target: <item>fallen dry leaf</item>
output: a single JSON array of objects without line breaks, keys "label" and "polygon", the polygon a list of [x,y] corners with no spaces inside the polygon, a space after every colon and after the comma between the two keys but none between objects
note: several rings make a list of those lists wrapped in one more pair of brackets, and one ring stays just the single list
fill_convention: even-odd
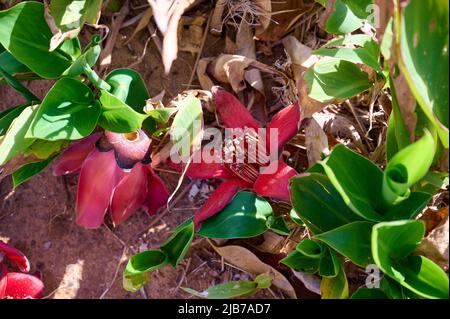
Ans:
[{"label": "fallen dry leaf", "polygon": [[426,236],[421,243],[418,249],[420,253],[432,260],[444,269],[448,271],[449,263],[449,220],[448,215],[444,222],[433,230],[430,234]]},{"label": "fallen dry leaf", "polygon": [[178,42],[179,46],[179,51],[189,52],[193,55],[200,53],[204,31],[204,25],[208,19],[202,16],[197,16],[189,22],[184,21],[187,19],[181,19],[179,25],[179,33],[180,37]]},{"label": "fallen dry leaf", "polygon": [[307,123],[304,128],[305,134],[305,145],[307,153],[309,167],[322,159],[322,154],[327,154],[329,150],[328,141],[327,136],[320,125],[316,121],[313,116]]},{"label": "fallen dry leaf", "polygon": [[304,285],[308,290],[315,293],[319,295],[321,295],[321,291],[320,287],[321,283],[321,279],[313,274],[311,274],[303,272],[299,272],[292,270],[292,271],[296,278],[298,278]]},{"label": "fallen dry leaf", "polygon": [[269,265],[262,262],[257,256],[247,249],[240,246],[232,245],[220,247],[216,246],[210,241],[209,241],[214,250],[229,263],[253,275],[266,274],[273,278],[272,284],[281,290],[290,298],[297,298],[294,289],[288,280],[278,271]]},{"label": "fallen dry leaf", "polygon": [[146,28],[150,22],[151,18],[153,15],[153,11],[151,7],[144,12],[144,13],[138,23],[132,34],[126,42],[127,43],[128,43],[134,38],[137,33]]}]

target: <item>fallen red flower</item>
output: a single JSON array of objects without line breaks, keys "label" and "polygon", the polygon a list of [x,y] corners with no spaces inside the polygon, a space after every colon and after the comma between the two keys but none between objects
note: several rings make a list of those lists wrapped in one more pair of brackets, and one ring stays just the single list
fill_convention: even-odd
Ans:
[{"label": "fallen red flower", "polygon": [[33,275],[15,272],[8,272],[5,264],[2,259],[5,258],[16,264],[22,272],[28,272],[30,269],[30,263],[24,254],[15,248],[1,241],[0,242],[0,299],[25,299],[29,298],[38,299],[43,297],[44,286],[41,280],[37,277]]},{"label": "fallen red flower", "polygon": [[[269,164],[247,163],[207,163],[203,161],[199,163],[191,163],[187,170],[186,175],[193,178],[221,178],[226,179],[213,193],[206,202],[194,216],[194,222],[197,229],[201,222],[213,216],[225,207],[241,189],[251,189],[259,195],[286,201],[290,201],[289,184],[289,179],[297,174],[295,170],[287,165],[281,157],[273,163],[278,168],[272,173],[263,172]],[[240,101],[233,95],[218,87],[213,87],[212,92],[220,120],[226,128],[241,128],[256,132],[260,126]],[[297,133],[300,122],[300,109],[298,103],[294,103],[279,112],[266,127],[266,150],[271,150],[270,129],[277,129],[278,138],[276,146],[279,152],[287,142]]]},{"label": "fallen red flower", "polygon": [[94,134],[73,144],[59,156],[53,167],[53,172],[56,176],[80,171],[77,191],[76,208],[76,223],[86,228],[93,229],[100,227],[108,210],[112,220],[115,225],[122,223],[141,207],[150,215],[155,214],[159,208],[165,205],[169,197],[169,193],[164,183],[152,169],[150,163],[150,145],[152,140],[141,130],[133,133],[121,134],[109,132]]}]

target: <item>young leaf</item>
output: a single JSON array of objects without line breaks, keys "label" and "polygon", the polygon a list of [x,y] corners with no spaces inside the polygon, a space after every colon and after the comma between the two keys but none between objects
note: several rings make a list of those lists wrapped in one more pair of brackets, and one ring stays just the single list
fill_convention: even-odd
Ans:
[{"label": "young leaf", "polygon": [[59,77],[70,65],[71,61],[63,53],[58,50],[49,53],[50,40],[53,36],[44,18],[44,7],[42,3],[31,1],[24,1],[7,10],[0,11],[0,42],[17,60],[42,77],[51,79]]},{"label": "young leaf", "polygon": [[359,35],[349,35],[337,40],[332,40],[320,48],[312,52],[313,54],[332,57],[351,62],[359,64],[365,64],[369,66],[377,72],[382,72],[379,61],[380,53],[380,47],[370,36],[358,34]]},{"label": "young leaf", "polygon": [[191,150],[196,151],[200,145],[202,136],[203,114],[200,100],[191,95],[190,95],[180,102],[178,111],[174,118],[170,131],[171,140],[175,146],[178,146],[178,151],[182,157],[189,157]]},{"label": "young leaf", "polygon": [[0,136],[4,135],[8,129],[15,118],[19,116],[24,109],[29,105],[27,104],[23,104],[25,105],[21,105],[13,107],[12,107],[0,113]]},{"label": "young leaf", "polygon": [[325,249],[323,245],[319,242],[307,238],[305,239],[304,239],[297,245],[296,250],[306,256],[312,258],[321,258],[325,252]]},{"label": "young leaf", "polygon": [[352,294],[351,299],[388,299],[388,297],[381,289],[377,288],[360,288]]},{"label": "young leaf", "polygon": [[449,54],[448,50],[449,42],[449,5],[447,1],[431,0],[410,1],[402,11],[395,15],[399,26],[400,41],[399,45],[400,57],[399,66],[406,79],[413,94],[425,114],[438,130],[441,141],[445,147],[449,148],[449,83],[448,72],[442,72],[449,69]]},{"label": "young leaf", "polygon": [[192,220],[188,220],[175,229],[174,233],[170,237],[164,244],[160,249],[167,255],[167,261],[175,268],[184,257],[188,251],[194,237],[194,224]]},{"label": "young leaf", "polygon": [[38,110],[34,120],[27,133],[27,137],[44,139],[49,141],[62,140],[75,140],[89,135],[95,129],[100,113],[100,105],[95,99],[91,90],[84,84],[74,79],[68,78],[62,78],[56,82],[47,94]]},{"label": "young leaf", "polygon": [[13,183],[13,187],[16,188],[21,184],[27,181],[33,177],[34,176],[38,174],[48,166],[53,160],[56,156],[53,156],[43,161],[32,163],[27,164],[21,167],[12,174]]},{"label": "young leaf", "polygon": [[[52,0],[49,6],[51,15],[54,19],[57,26],[63,32],[65,32],[76,29],[80,29],[84,23],[96,24],[98,20],[102,3],[102,0],[80,0],[76,1],[70,0]],[[76,36],[78,32],[71,35]]]},{"label": "young leaf", "polygon": [[358,222],[353,222],[330,231],[316,235],[315,238],[319,239],[331,247],[344,256],[348,258],[357,265],[363,267],[372,262],[371,249],[371,232],[373,224],[369,222],[364,222],[360,221]]},{"label": "young leaf", "polygon": [[351,211],[347,206],[339,193],[330,182],[327,176],[316,173],[312,173],[305,176],[292,178],[290,184],[292,204],[299,217],[312,232],[316,234],[321,232],[325,232],[354,221],[362,220],[362,218]]},{"label": "young leaf", "polygon": [[222,239],[255,237],[263,233],[267,230],[267,223],[268,219],[273,213],[271,205],[264,199],[251,192],[240,192],[235,197],[230,204],[225,207],[221,212],[202,222],[202,224],[198,234],[204,237]]},{"label": "young leaf", "polygon": [[326,246],[325,251],[325,252],[321,258],[319,264],[319,275],[323,277],[327,277],[330,278],[335,277],[338,275],[340,267],[340,261],[334,251],[327,247]]},{"label": "young leaf", "polygon": [[322,279],[320,288],[322,293],[322,299],[344,299],[348,298],[349,294],[348,282],[343,265],[342,261],[339,261],[339,269],[338,274],[334,277],[329,278],[324,276]]},{"label": "young leaf", "polygon": [[309,273],[316,273],[319,267],[320,259],[318,258],[312,258],[307,256],[296,250],[289,255],[281,260],[280,263],[281,263],[296,271],[304,272]]},{"label": "young leaf", "polygon": [[25,137],[27,130],[31,123],[38,107],[36,104],[32,106],[28,106],[22,111],[18,117],[13,120],[5,135],[0,138],[0,165],[2,165],[8,161],[21,152],[27,149],[34,141],[34,139],[30,139]]},{"label": "young leaf", "polygon": [[267,224],[267,228],[280,235],[288,236],[290,233],[289,227],[287,225],[283,217],[281,216],[276,217],[274,216],[269,216],[266,223]]},{"label": "young leaf", "polygon": [[40,103],[40,99],[38,98],[33,94],[18,80],[12,76],[8,73],[0,66],[0,74],[8,85],[14,89],[26,99],[30,104],[35,103]]},{"label": "young leaf", "polygon": [[143,122],[147,117],[146,115],[137,112],[118,98],[105,90],[101,90],[100,102],[102,106],[102,111],[99,120],[100,126],[107,130],[118,133],[127,133],[135,131],[141,128]]},{"label": "young leaf", "polygon": [[0,67],[2,68],[8,73],[13,75],[17,73],[26,73],[31,72],[31,70],[23,64],[18,61],[13,55],[7,51],[5,51],[0,53]]},{"label": "young leaf", "polygon": [[146,100],[150,98],[144,81],[139,73],[132,69],[124,68],[116,69],[109,73],[105,79],[106,82],[111,85],[111,93],[120,100],[125,103],[139,113],[143,113],[144,106],[146,105]]},{"label": "young leaf", "polygon": [[326,103],[338,99],[346,99],[354,96],[371,88],[373,84],[369,79],[367,74],[359,69],[359,67],[352,63],[347,61],[334,58],[328,58],[319,61],[311,68],[306,71],[304,77],[308,87],[308,95],[312,98],[320,102]]},{"label": "young leaf", "polygon": [[[75,57],[75,61],[72,64],[63,74],[68,76],[73,77],[77,76],[85,72],[86,68],[90,68],[95,65],[99,56],[101,52],[101,47],[99,43],[101,39],[99,35],[95,35],[91,37],[91,41],[85,49],[83,53]],[[73,41],[66,41],[63,45],[66,43],[70,43],[78,39],[73,39]]]},{"label": "young leaf", "polygon": [[380,204],[380,191],[382,187],[383,173],[375,164],[368,159],[358,154],[341,144],[335,146],[329,157],[324,160],[321,163],[330,181],[342,197],[344,201],[352,211],[369,221],[380,221],[385,218],[378,213],[377,209]]},{"label": "young leaf", "polygon": [[401,220],[399,221],[379,223],[373,227],[372,236],[372,252],[373,258],[378,267],[388,276],[395,280],[414,293],[426,298],[448,298],[449,292],[449,281],[447,275],[441,268],[425,257],[410,255],[417,247],[422,239],[425,232],[425,226],[423,221],[415,220]]}]

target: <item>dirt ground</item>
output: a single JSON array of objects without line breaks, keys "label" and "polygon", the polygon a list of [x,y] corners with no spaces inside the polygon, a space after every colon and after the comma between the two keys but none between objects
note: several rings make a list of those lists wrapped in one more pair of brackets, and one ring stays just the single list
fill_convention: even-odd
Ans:
[{"label": "dirt ground", "polygon": [[[169,266],[153,273],[152,278],[144,289],[136,293],[129,293],[122,288],[122,273],[128,259],[135,252],[158,246],[169,236],[169,232],[186,219],[192,216],[198,203],[194,204],[185,198],[180,201],[172,211],[159,220],[148,216],[143,212],[139,212],[122,225],[112,230],[106,226],[96,230],[85,230],[75,224],[74,201],[76,193],[77,176],[53,177],[51,169],[47,168],[44,172],[13,190],[9,177],[0,182],[0,239],[10,243],[25,253],[31,261],[32,269],[41,271],[46,288],[45,293],[48,298],[190,298],[178,287],[183,286],[199,290],[203,290],[212,285],[231,280],[247,279],[248,275],[227,265],[222,265],[221,258],[209,246],[205,240],[196,239],[188,255],[176,270]],[[195,61],[193,54],[181,52],[179,58],[175,61],[170,76],[164,76],[161,58],[154,44],[150,41],[143,61],[133,67],[143,75],[151,96],[155,96],[165,89],[167,99],[186,89]],[[139,33],[129,45],[123,45],[134,27],[128,27],[120,31],[113,53],[111,69],[118,67],[126,67],[135,62],[140,57],[149,34],[146,30]],[[4,85],[0,85],[0,110],[22,103],[22,98]],[[52,84],[52,81],[34,81],[25,84],[41,99]],[[223,40],[212,36],[206,41],[203,56],[214,55],[211,51],[223,49]],[[280,292],[275,289],[258,293],[254,298],[267,298],[280,297]],[[173,190],[176,184],[177,177],[161,174]]]}]

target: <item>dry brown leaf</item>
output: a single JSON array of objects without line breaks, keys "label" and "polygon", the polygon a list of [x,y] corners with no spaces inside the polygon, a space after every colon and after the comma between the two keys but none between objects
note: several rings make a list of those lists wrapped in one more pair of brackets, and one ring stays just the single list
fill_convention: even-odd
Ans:
[{"label": "dry brown leaf", "polygon": [[315,275],[303,272],[299,272],[292,270],[295,277],[299,279],[309,291],[313,292],[319,295],[321,295],[321,291],[320,287],[321,283],[321,279]]},{"label": "dry brown leaf", "polygon": [[[180,20],[179,28],[179,32],[180,37],[178,42],[180,51],[190,52],[193,55],[200,53],[204,33],[203,26],[207,20],[204,16],[197,16],[188,23],[185,23],[184,19]],[[188,27],[184,29],[184,25],[188,25]]]},{"label": "dry brown leaf", "polygon": [[205,90],[211,90],[211,88],[215,85],[213,81],[207,73],[207,69],[209,64],[215,59],[213,58],[202,58],[204,59],[200,59],[198,63],[196,72],[201,88]]},{"label": "dry brown leaf", "polygon": [[301,118],[303,119],[311,116],[315,113],[323,109],[326,105],[313,99],[308,96],[308,90],[306,82],[303,78],[304,72],[318,61],[318,57],[312,54],[312,49],[301,43],[293,36],[288,36],[281,40],[291,60],[292,65],[291,66],[295,79],[297,91],[301,108]]},{"label": "dry brown leaf", "polygon": [[449,219],[447,215],[446,220],[439,226],[434,229],[421,243],[418,249],[419,252],[427,257],[432,260],[440,266],[446,270],[448,270],[449,264]]},{"label": "dry brown leaf", "polygon": [[164,37],[163,44],[162,58],[166,75],[170,72],[171,65],[177,56],[178,46],[178,23],[184,11],[200,0],[148,0],[153,10],[153,14],[157,25]]},{"label": "dry brown leaf", "polygon": [[40,159],[34,155],[33,154],[26,156],[22,154],[13,158],[6,163],[2,166],[0,166],[0,181],[7,176],[8,176],[24,165],[36,162],[42,161],[42,159]]},{"label": "dry brown leaf", "polygon": [[[285,1],[275,1],[271,3],[270,16],[269,20],[267,16],[263,19],[261,19],[261,25],[256,28],[256,36],[258,40],[265,41],[277,41],[290,32],[299,20],[305,10],[303,0],[287,0]],[[259,2],[267,8],[267,1]],[[267,21],[270,21],[266,27]]]},{"label": "dry brown leaf", "polygon": [[263,252],[276,254],[280,253],[280,252],[284,245],[285,239],[283,236],[278,235],[273,232],[269,231],[268,231],[263,234],[264,242],[259,245],[255,246],[256,249]]},{"label": "dry brown leaf", "polygon": [[288,280],[279,271],[265,263],[262,262],[257,256],[247,249],[240,246],[232,245],[220,247],[216,246],[210,241],[209,241],[214,250],[228,262],[236,267],[254,275],[267,274],[273,278],[272,284],[281,290],[290,298],[296,298],[296,294],[294,289]]},{"label": "dry brown leaf", "polygon": [[218,0],[216,3],[212,16],[211,21],[210,28],[210,32],[216,35],[220,35],[222,31],[223,21],[222,19],[227,3],[228,0]]},{"label": "dry brown leaf", "polygon": [[134,37],[137,33],[146,28],[150,22],[151,18],[153,15],[153,11],[151,7],[144,12],[144,13],[138,24],[134,30],[132,34],[126,42],[126,44],[130,42]]},{"label": "dry brown leaf", "polygon": [[305,126],[305,145],[307,153],[309,167],[322,159],[321,154],[327,154],[329,150],[328,141],[327,135],[325,133],[322,128],[313,117],[308,122]]},{"label": "dry brown leaf", "polygon": [[424,221],[426,225],[426,234],[428,234],[433,230],[447,218],[449,213],[449,209],[447,205],[438,210],[430,208],[427,209],[420,218],[420,219]]},{"label": "dry brown leaf", "polygon": [[[416,104],[416,100],[412,94],[406,81],[402,73],[397,76],[393,80],[396,92],[400,110],[404,121],[410,135],[411,142],[415,141],[415,129],[417,122],[417,116],[415,112]],[[391,74],[395,74],[392,71]]]}]

